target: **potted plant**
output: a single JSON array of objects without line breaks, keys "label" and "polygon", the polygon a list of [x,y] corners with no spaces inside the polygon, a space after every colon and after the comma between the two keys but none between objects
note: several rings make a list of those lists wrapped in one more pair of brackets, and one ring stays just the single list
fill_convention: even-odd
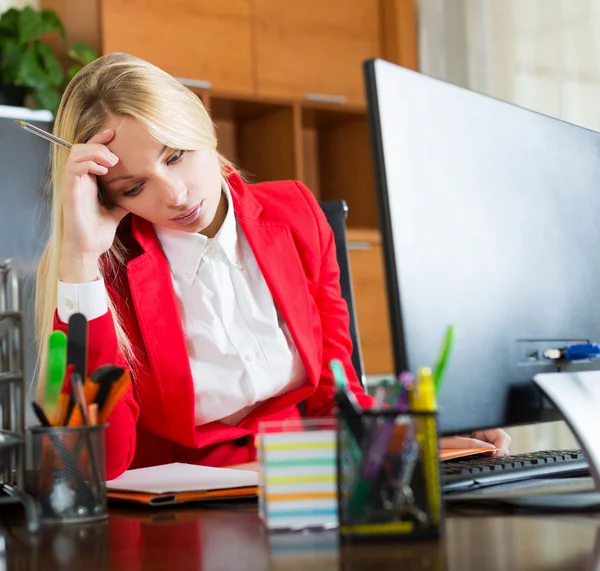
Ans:
[{"label": "potted plant", "polygon": [[36,10],[28,6],[20,10],[10,9],[0,16],[0,104],[15,105],[24,105],[27,98],[32,100],[34,106],[56,113],[63,90],[68,82],[82,66],[96,59],[97,55],[89,46],[79,43],[72,45],[67,53],[73,63],[66,74],[61,63],[50,46],[42,40],[52,34],[57,34],[62,42],[66,41],[65,29],[57,13],[50,9]]}]

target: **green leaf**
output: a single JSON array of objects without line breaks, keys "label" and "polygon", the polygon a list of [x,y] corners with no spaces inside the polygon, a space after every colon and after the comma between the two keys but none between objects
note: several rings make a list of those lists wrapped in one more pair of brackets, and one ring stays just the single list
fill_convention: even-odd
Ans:
[{"label": "green leaf", "polygon": [[17,81],[18,79],[18,84],[34,89],[44,89],[50,87],[51,83],[48,75],[41,65],[35,45],[35,44],[26,48],[19,66]]},{"label": "green leaf", "polygon": [[32,95],[34,99],[38,106],[42,109],[47,109],[56,114],[60,101],[61,96],[55,89],[51,88],[46,88],[44,89],[36,89],[32,91]]},{"label": "green leaf", "polygon": [[12,84],[17,82],[17,78],[20,65],[25,50],[23,45],[19,44],[16,40],[7,40],[2,41],[1,67],[1,71],[4,83]]},{"label": "green leaf", "polygon": [[38,55],[42,65],[47,74],[50,85],[57,87],[63,83],[64,74],[62,66],[48,45],[40,42],[37,46]]},{"label": "green leaf", "polygon": [[66,37],[66,32],[62,22],[58,14],[54,10],[48,9],[44,9],[40,11],[40,15],[42,23],[43,33],[48,33],[56,31],[59,32],[64,41]]},{"label": "green leaf", "polygon": [[89,46],[85,44],[81,43],[74,43],[71,47],[68,52],[69,57],[74,60],[78,62],[84,66],[98,58],[97,53]]},{"label": "green leaf", "polygon": [[68,84],[79,71],[80,71],[81,67],[80,65],[72,65],[68,70],[66,76],[66,83]]},{"label": "green leaf", "polygon": [[0,35],[4,37],[11,37],[16,39],[19,34],[19,11],[13,8],[12,8],[0,15]]},{"label": "green leaf", "polygon": [[40,13],[29,6],[26,6],[19,14],[19,37],[21,42],[29,42],[38,38],[44,33],[43,23],[42,18]]}]

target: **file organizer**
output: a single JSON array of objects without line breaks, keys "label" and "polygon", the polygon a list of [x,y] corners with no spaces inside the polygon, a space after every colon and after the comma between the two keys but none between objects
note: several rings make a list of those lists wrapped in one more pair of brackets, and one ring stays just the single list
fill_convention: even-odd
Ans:
[{"label": "file organizer", "polygon": [[39,524],[35,501],[25,490],[25,396],[23,330],[23,318],[20,296],[20,280],[17,262],[13,258],[0,262],[0,409],[1,417],[0,440],[0,507],[7,504],[21,503],[24,507],[29,531],[37,531]]},{"label": "file organizer", "polygon": [[[439,462],[437,444],[436,418],[434,413],[399,413],[392,410],[366,410],[351,415],[340,414],[337,433],[338,454],[337,458],[340,535],[342,539],[404,538],[409,539],[439,537],[442,516]],[[362,439],[358,442],[348,420],[361,421],[364,428]],[[385,424],[392,429],[386,432]]]},{"label": "file organizer", "polygon": [[262,521],[268,530],[290,531],[294,530],[335,528],[338,524],[337,503],[336,448],[335,419],[303,419],[302,420],[272,421],[260,423],[257,452],[260,465],[259,480],[259,513]]}]

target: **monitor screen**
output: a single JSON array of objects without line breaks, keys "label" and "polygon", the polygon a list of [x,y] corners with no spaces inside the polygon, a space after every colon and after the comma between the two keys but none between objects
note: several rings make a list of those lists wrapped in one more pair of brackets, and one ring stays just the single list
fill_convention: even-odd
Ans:
[{"label": "monitor screen", "polygon": [[[455,326],[454,346],[439,396],[440,430],[446,434],[560,418],[534,387],[532,377],[539,372],[548,372],[562,368],[542,355],[545,350],[584,340],[600,343],[600,134],[471,91],[380,60],[365,61],[365,77],[384,251],[396,373],[434,364],[447,326]],[[600,361],[590,361],[575,368],[600,368]]]}]

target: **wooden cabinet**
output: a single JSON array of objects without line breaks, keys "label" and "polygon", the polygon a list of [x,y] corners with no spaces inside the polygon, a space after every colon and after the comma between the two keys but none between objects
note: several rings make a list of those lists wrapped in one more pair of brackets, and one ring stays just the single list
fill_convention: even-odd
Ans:
[{"label": "wooden cabinet", "polygon": [[250,0],[101,0],[101,41],[103,53],[119,51],[129,53],[147,60],[175,76],[196,82],[206,82],[205,87],[233,94],[252,94],[254,89],[253,81]]},{"label": "wooden cabinet", "polygon": [[124,51],[147,60],[179,78],[190,80],[197,86],[214,89],[221,95],[250,96],[271,100],[314,101],[365,106],[362,61],[377,56],[416,69],[417,65],[415,0],[55,0],[40,0],[41,7],[55,9],[65,22],[69,41],[85,41],[102,53]]},{"label": "wooden cabinet", "polygon": [[378,1],[372,0],[254,0],[254,10],[256,42],[256,89],[259,96],[330,100],[334,102],[364,103],[362,61],[381,54],[381,44]]},{"label": "wooden cabinet", "polygon": [[368,374],[380,374],[387,375],[394,372],[394,367],[391,346],[391,335],[389,319],[381,242],[381,237],[377,231],[364,229],[349,229],[347,235],[354,294],[355,306],[365,369]]},{"label": "wooden cabinet", "polygon": [[363,111],[331,108],[326,109],[310,107],[304,104],[302,114],[303,170],[302,176],[305,182],[321,200],[345,200],[349,206],[348,225],[352,227],[376,228],[378,224],[378,217],[371,157],[370,141],[367,118]]},{"label": "wooden cabinet", "polygon": [[249,182],[272,180],[301,179],[297,164],[294,141],[295,137],[294,106],[253,101],[237,100],[210,95],[205,102],[216,127],[219,151],[235,165],[242,170]]}]

